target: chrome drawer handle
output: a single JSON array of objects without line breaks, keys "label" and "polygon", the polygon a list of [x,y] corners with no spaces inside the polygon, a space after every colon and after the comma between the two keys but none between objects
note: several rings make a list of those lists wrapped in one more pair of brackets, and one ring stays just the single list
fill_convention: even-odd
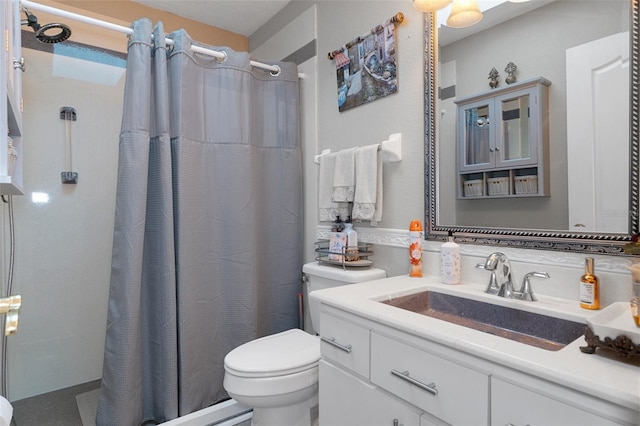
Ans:
[{"label": "chrome drawer handle", "polygon": [[343,351],[350,354],[352,346],[350,345],[343,345],[335,341],[335,338],[331,338],[321,337],[321,340]]},{"label": "chrome drawer handle", "polygon": [[435,383],[428,384],[428,385],[421,382],[411,377],[410,376],[408,371],[401,372],[394,369],[390,371],[392,375],[408,382],[430,393],[434,396],[438,394]]}]

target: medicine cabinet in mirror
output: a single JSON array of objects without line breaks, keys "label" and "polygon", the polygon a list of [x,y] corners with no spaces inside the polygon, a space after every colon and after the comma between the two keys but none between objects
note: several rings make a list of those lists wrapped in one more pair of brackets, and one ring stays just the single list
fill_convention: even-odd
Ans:
[{"label": "medicine cabinet in mirror", "polygon": [[[569,0],[533,0],[528,2],[505,2],[483,11],[483,19],[472,27],[457,29],[438,26],[437,14],[425,13],[425,222],[427,239],[443,240],[450,231],[462,242],[468,243],[623,255],[622,245],[639,232],[639,129],[638,0],[593,0],[586,3]],[[517,64],[517,70],[507,85],[507,67]],[[497,85],[487,78],[493,68],[498,72]]]},{"label": "medicine cabinet in mirror", "polygon": [[548,194],[548,184],[546,163],[548,159],[548,111],[547,88],[551,83],[542,77],[525,82],[511,85],[455,101],[457,108],[457,153],[458,181],[457,190],[459,199],[478,199],[494,197],[517,197],[544,196]]}]

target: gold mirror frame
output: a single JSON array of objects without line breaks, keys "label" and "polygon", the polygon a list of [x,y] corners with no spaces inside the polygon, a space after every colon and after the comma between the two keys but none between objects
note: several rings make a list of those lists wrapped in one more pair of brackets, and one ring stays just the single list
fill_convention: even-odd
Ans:
[{"label": "gold mirror frame", "polygon": [[437,159],[436,122],[437,100],[437,66],[438,52],[435,13],[425,13],[425,99],[425,239],[430,240],[445,240],[448,233],[453,232],[458,242],[483,245],[504,246],[532,249],[570,251],[596,254],[625,255],[621,247],[630,240],[632,235],[639,233],[640,218],[639,197],[639,175],[640,159],[639,155],[640,133],[639,128],[640,90],[638,86],[640,69],[639,62],[640,45],[639,34],[639,0],[630,0],[630,124],[629,129],[630,139],[629,230],[629,234],[583,233],[573,233],[561,231],[551,231],[454,226],[440,226],[436,223],[437,217],[437,178],[436,163]]}]

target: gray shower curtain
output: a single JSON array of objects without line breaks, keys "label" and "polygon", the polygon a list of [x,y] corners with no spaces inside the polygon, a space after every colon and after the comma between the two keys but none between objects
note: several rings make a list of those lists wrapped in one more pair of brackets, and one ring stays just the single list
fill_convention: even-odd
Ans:
[{"label": "gray shower curtain", "polygon": [[103,376],[96,424],[108,426],[154,424],[176,418],[228,398],[223,388],[223,357],[233,348],[252,339],[296,326],[302,259],[302,231],[301,160],[298,125],[298,80],[296,64],[276,63],[283,70],[277,75],[250,67],[248,54],[220,47],[207,47],[228,53],[224,62],[189,51],[193,42],[183,30],[170,34],[175,46],[167,48],[161,23],[153,30],[150,20],[135,21],[129,43],[122,129],[120,136],[114,239]]}]

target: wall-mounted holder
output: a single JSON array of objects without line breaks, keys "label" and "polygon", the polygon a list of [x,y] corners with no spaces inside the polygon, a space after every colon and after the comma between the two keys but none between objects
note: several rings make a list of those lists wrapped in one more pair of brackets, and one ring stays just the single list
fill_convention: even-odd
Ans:
[{"label": "wall-mounted holder", "polygon": [[[60,108],[60,119],[65,121],[65,137],[67,153],[67,158],[68,170],[72,170],[72,133],[71,122],[77,120],[76,110],[73,107],[65,106]],[[78,173],[71,171],[61,171],[61,180],[63,184],[78,184]]]},{"label": "wall-mounted holder", "polygon": [[5,327],[5,335],[8,336],[15,334],[17,332],[18,320],[18,316],[21,305],[21,295],[14,295],[4,298],[0,298],[0,314],[6,314]]}]

